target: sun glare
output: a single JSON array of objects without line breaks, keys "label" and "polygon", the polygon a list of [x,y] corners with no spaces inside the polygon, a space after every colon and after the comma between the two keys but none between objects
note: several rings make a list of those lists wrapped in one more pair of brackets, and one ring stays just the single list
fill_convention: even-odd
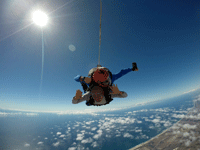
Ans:
[{"label": "sun glare", "polygon": [[37,11],[33,13],[33,19],[34,23],[42,27],[46,25],[48,20],[48,18],[46,14],[40,11]]}]

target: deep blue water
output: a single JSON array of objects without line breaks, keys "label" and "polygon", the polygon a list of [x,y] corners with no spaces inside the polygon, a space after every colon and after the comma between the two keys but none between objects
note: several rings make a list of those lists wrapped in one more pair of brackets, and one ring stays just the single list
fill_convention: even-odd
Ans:
[{"label": "deep blue water", "polygon": [[[36,116],[28,116],[22,112],[22,114],[13,115],[13,113],[19,113],[15,111],[0,111],[1,112],[11,113],[10,115],[1,115],[0,120],[0,149],[7,150],[15,150],[19,149],[23,150],[42,149],[55,149],[59,150],[68,149],[70,150],[75,149],[94,149],[113,150],[111,149],[121,150],[128,149],[148,140],[161,132],[181,119],[171,117],[177,111],[187,111],[187,109],[193,107],[193,101],[195,97],[200,92],[192,92],[194,93],[187,94],[174,98],[147,104],[145,105],[118,111],[106,112],[100,112],[98,116],[88,115],[63,115],[40,113]],[[164,122],[168,121],[169,125],[164,127],[164,123],[154,123],[152,119],[158,119]],[[81,134],[84,131],[84,138],[80,140],[77,140],[77,134]],[[127,123],[125,119],[135,119],[135,123]],[[80,143],[84,140],[89,138],[93,140],[87,143]],[[101,136],[96,139],[94,137],[97,133],[102,131]],[[109,124],[107,127],[97,132],[103,125]],[[110,128],[110,132],[105,130],[114,125],[115,127]],[[97,127],[94,131],[90,129]],[[163,112],[157,109],[166,110]],[[99,146],[94,146],[94,142]],[[94,121],[91,123],[86,123],[90,121]],[[109,119],[113,120],[115,121],[110,121]],[[75,125],[79,124],[79,126]]]}]

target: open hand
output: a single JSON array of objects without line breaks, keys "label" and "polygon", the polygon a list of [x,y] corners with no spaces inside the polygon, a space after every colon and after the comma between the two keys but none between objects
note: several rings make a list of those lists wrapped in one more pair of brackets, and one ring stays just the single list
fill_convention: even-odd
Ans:
[{"label": "open hand", "polygon": [[76,93],[75,100],[83,98],[82,97],[82,92],[78,89],[77,91],[76,89]]},{"label": "open hand", "polygon": [[120,92],[117,86],[117,85],[116,83],[116,87],[114,83],[112,87],[110,87],[113,92],[111,93],[114,94],[119,94]]}]

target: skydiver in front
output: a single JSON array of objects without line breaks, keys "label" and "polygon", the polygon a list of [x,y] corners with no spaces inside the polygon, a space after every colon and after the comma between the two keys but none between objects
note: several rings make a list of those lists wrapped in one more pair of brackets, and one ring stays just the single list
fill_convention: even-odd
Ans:
[{"label": "skydiver in front", "polygon": [[[73,98],[72,102],[73,104],[77,104],[81,102],[86,101],[86,104],[90,103],[89,104],[88,106],[92,105],[97,106],[105,105],[108,104],[106,100],[106,98],[104,94],[104,90],[100,87],[98,86],[94,86],[91,91],[86,91],[88,92],[83,95],[82,96],[82,92],[78,89],[76,92],[76,94]],[[127,97],[127,93],[123,91],[119,91],[118,87],[117,86],[117,85],[112,84],[114,85],[110,87],[112,91],[111,93],[110,91],[111,99],[116,98],[123,98]],[[93,102],[92,100],[93,103],[90,102],[92,98]]]}]

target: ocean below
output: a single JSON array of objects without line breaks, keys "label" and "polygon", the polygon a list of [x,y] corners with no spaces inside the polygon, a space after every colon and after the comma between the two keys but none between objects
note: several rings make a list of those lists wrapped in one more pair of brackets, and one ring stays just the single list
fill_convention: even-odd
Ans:
[{"label": "ocean below", "polygon": [[126,150],[148,140],[162,132],[164,130],[168,128],[181,119],[181,116],[187,114],[189,110],[193,108],[193,101],[200,93],[198,92],[193,92],[169,99],[149,103],[131,108],[116,111],[100,112],[88,114],[65,114],[63,115],[51,113],[44,113],[22,112],[16,111],[0,110],[0,149],[4,150],[76,150]]}]

